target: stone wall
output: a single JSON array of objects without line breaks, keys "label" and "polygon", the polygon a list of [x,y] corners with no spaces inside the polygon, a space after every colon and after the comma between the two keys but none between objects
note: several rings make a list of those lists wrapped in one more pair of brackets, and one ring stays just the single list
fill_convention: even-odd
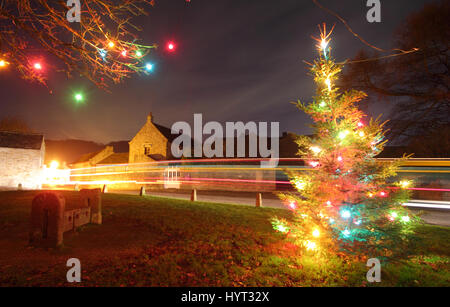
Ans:
[{"label": "stone wall", "polygon": [[17,188],[20,183],[22,187],[28,189],[33,189],[40,188],[43,174],[43,168],[45,149],[44,144],[40,150],[9,148],[0,148],[0,187]]},{"label": "stone wall", "polygon": [[[155,161],[149,155],[161,156],[162,159],[166,159],[168,155],[168,149],[169,143],[167,139],[153,124],[151,115],[149,115],[146,123],[136,135],[129,143],[129,163],[135,163],[148,162]],[[149,151],[147,155],[145,152],[145,148],[149,146]]]}]

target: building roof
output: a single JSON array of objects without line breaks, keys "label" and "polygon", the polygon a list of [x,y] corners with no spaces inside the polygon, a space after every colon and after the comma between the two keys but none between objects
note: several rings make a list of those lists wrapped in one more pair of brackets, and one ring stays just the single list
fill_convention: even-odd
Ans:
[{"label": "building roof", "polygon": [[153,124],[161,133],[165,137],[166,137],[169,142],[171,142],[181,134],[173,134],[171,133],[171,129],[161,125],[154,123]]},{"label": "building roof", "polygon": [[110,155],[101,161],[96,164],[121,164],[128,163],[129,161],[129,153],[127,152],[125,153],[114,153]]},{"label": "building roof", "polygon": [[90,159],[94,157],[103,150],[102,148],[102,150],[85,154],[84,154],[76,161],[73,164],[88,162]]},{"label": "building roof", "polygon": [[37,150],[41,149],[44,138],[44,136],[40,134],[28,134],[16,132],[12,132],[0,131],[0,147],[7,148],[30,149]]}]

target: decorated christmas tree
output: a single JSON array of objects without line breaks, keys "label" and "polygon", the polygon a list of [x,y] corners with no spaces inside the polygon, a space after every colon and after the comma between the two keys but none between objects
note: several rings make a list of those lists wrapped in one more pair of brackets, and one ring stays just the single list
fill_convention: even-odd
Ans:
[{"label": "decorated christmas tree", "polygon": [[294,220],[274,219],[273,224],[275,229],[286,234],[291,239],[305,250],[315,253],[331,253],[349,256],[353,255],[361,258],[382,257],[402,257],[411,249],[405,248],[414,242],[414,227],[419,220],[408,211],[402,204],[408,200],[410,182],[405,180],[397,182],[391,180],[403,159],[393,162],[379,162],[374,157],[381,152],[386,142],[383,130],[383,124],[378,119],[366,121],[366,115],[357,107],[357,103],[366,97],[365,93],[354,90],[343,93],[334,85],[343,66],[333,60],[330,54],[330,36],[332,29],[328,34],[324,24],[320,38],[316,38],[320,57],[311,64],[311,71],[317,86],[317,92],[311,103],[305,104],[297,101],[297,106],[312,117],[314,133],[313,137],[302,136],[298,138],[299,153],[310,168],[303,171],[288,172],[292,184],[296,188],[296,192],[279,194],[280,197],[293,212]]}]

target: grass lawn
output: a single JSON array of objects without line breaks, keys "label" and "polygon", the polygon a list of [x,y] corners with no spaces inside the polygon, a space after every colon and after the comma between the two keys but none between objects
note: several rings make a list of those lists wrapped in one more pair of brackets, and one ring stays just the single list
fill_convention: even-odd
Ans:
[{"label": "grass lawn", "polygon": [[[82,285],[87,286],[450,286],[450,228],[431,226],[422,226],[418,234],[426,239],[426,245],[418,255],[404,264],[387,264],[382,269],[382,282],[376,285],[367,283],[365,278],[367,270],[365,263],[346,264],[336,258],[319,264],[313,256],[302,256],[294,246],[286,242],[283,235],[273,231],[270,221],[272,216],[290,217],[287,210],[185,201],[153,197],[107,194],[103,196],[103,225],[87,225],[75,232],[69,232],[64,235],[64,247],[58,250],[28,247],[29,219],[32,199],[38,192],[32,191],[0,192],[0,286],[63,286],[74,285],[66,282],[66,260],[73,257],[80,259],[82,268]],[[62,192],[66,199],[66,208],[74,207],[78,199],[78,192]]]}]

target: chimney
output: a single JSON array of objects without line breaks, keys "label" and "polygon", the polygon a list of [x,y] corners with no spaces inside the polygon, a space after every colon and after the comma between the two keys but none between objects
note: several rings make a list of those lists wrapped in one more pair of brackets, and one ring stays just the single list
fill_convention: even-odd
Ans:
[{"label": "chimney", "polygon": [[147,122],[153,122],[153,119],[152,112],[150,112],[147,117]]}]

